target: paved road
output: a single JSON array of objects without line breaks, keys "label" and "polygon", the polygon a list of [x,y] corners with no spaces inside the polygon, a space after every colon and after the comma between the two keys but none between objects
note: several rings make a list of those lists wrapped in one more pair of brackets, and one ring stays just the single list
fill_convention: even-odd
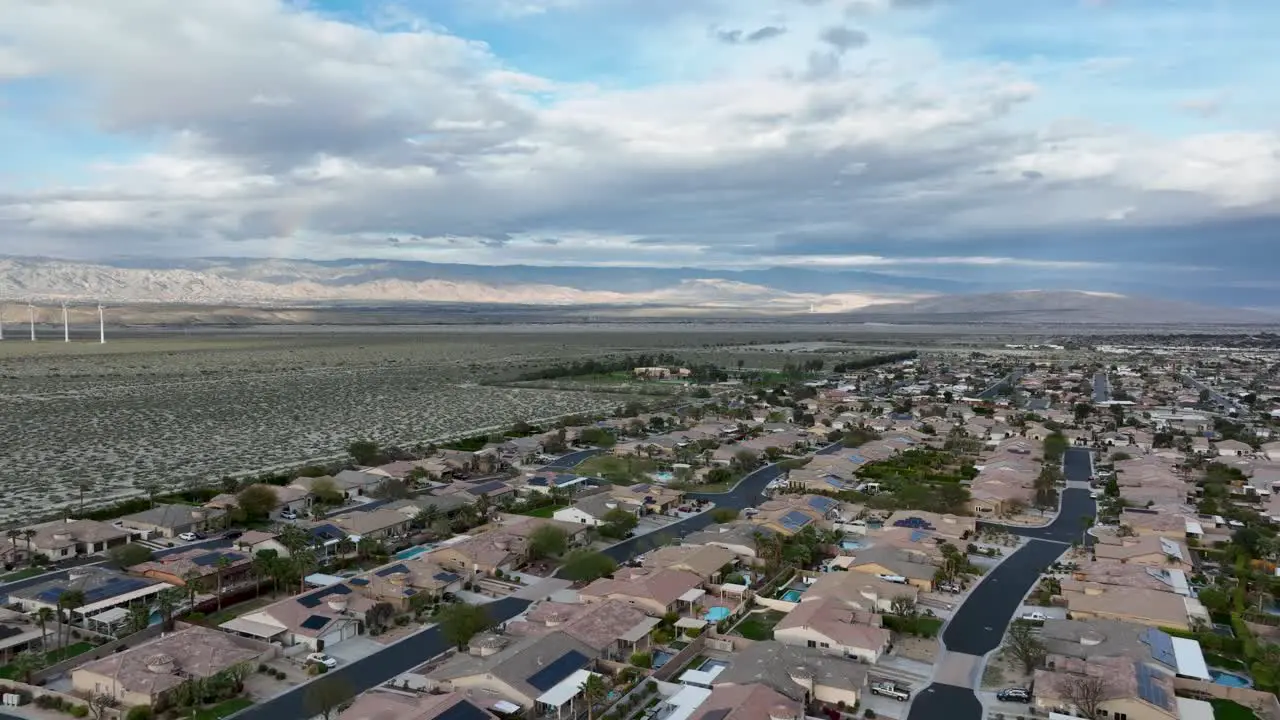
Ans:
[{"label": "paved road", "polygon": [[980,399],[988,400],[993,399],[998,395],[1001,388],[1016,382],[1021,376],[1021,371],[1016,370],[993,384],[977,396]]},{"label": "paved road", "polygon": [[552,462],[542,467],[543,470],[569,470],[589,458],[601,453],[603,449],[597,448],[588,448],[563,455],[557,458]]},{"label": "paved road", "polygon": [[1110,401],[1109,379],[1106,372],[1102,371],[1095,374],[1093,378],[1093,400],[1097,403],[1102,403]]},{"label": "paved road", "polygon": [[[58,570],[47,574],[22,579],[0,585],[0,596],[4,596],[11,592],[43,583],[56,579],[66,579],[69,567],[96,566],[116,567],[115,563],[106,559],[94,558],[85,562],[69,563]],[[216,537],[202,541],[184,544],[171,548],[153,551],[153,556],[159,558],[196,548],[216,548],[231,547],[231,542],[220,537]]]},{"label": "paved road", "polygon": [[[999,647],[1008,624],[1045,568],[1056,560],[1065,550],[1064,544],[1080,540],[1084,529],[1080,517],[1096,515],[1096,507],[1087,490],[1079,487],[1069,487],[1063,491],[1059,513],[1053,523],[1042,528],[1000,527],[1031,540],[983,578],[952,617],[943,633],[942,639],[948,651],[981,656]],[[908,720],[982,720],[982,706],[971,689],[935,683],[920,691],[912,704]],[[1093,467],[1088,449],[1072,448],[1064,458],[1064,473],[1069,481],[1087,481]]]}]

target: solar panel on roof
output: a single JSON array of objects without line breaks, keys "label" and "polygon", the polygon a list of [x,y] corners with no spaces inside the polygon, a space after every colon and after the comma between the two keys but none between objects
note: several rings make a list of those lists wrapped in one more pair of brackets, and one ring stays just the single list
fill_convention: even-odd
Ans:
[{"label": "solar panel on roof", "polygon": [[375,572],[376,575],[380,577],[386,577],[393,574],[402,573],[408,573],[409,571],[408,567],[403,564],[397,564],[382,569]]},{"label": "solar panel on roof", "polygon": [[837,506],[837,502],[833,499],[821,496],[813,496],[808,501],[808,505],[812,508],[825,513],[833,509]]},{"label": "solar panel on roof", "polygon": [[346,586],[342,584],[337,584],[298,598],[297,602],[307,608],[313,608],[318,606],[327,597],[331,595],[345,595],[350,594],[351,590]]},{"label": "solar panel on roof", "polygon": [[436,720],[488,720],[488,714],[468,700],[463,699],[435,716]]},{"label": "solar panel on roof", "polygon": [[575,650],[571,650],[550,663],[544,666],[526,680],[528,684],[541,692],[545,692],[556,685],[574,672],[586,666],[589,660],[586,656]]},{"label": "solar panel on roof", "polygon": [[348,581],[351,585],[362,586],[366,586],[369,584],[369,580],[365,578],[355,578]]},{"label": "solar panel on roof", "polygon": [[487,494],[498,490],[505,489],[505,484],[500,481],[490,481],[477,486],[472,487],[467,491],[473,494]]},{"label": "solar panel on roof", "polygon": [[789,511],[779,518],[779,523],[788,530],[794,532],[801,529],[813,520],[806,514],[795,510]]},{"label": "solar panel on roof", "polygon": [[460,579],[457,574],[445,572],[441,572],[434,575],[433,578],[438,581],[446,583],[450,583]]},{"label": "solar panel on roof", "polygon": [[1152,659],[1174,669],[1177,667],[1175,653],[1171,636],[1160,630],[1151,628],[1144,632],[1140,640],[1149,646]]},{"label": "solar panel on roof", "polygon": [[236,553],[215,551],[204,554],[192,559],[192,563],[201,567],[208,567],[216,565],[220,559],[225,557],[229,562],[234,563],[244,559],[242,555]]},{"label": "solar panel on roof", "polygon": [[320,615],[310,615],[300,624],[300,628],[308,630],[317,631],[325,627],[330,622],[330,618]]},{"label": "solar panel on roof", "polygon": [[1167,708],[1169,702],[1168,695],[1164,687],[1159,684],[1156,671],[1140,662],[1135,662],[1138,694],[1142,700],[1162,708]]}]

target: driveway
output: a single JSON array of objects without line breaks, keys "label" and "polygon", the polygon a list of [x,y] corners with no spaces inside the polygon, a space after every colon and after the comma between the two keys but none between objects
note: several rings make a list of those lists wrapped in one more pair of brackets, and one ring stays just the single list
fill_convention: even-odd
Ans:
[{"label": "driveway", "polygon": [[366,636],[360,635],[326,648],[324,652],[332,656],[339,661],[339,666],[360,660],[383,650],[385,646]]}]

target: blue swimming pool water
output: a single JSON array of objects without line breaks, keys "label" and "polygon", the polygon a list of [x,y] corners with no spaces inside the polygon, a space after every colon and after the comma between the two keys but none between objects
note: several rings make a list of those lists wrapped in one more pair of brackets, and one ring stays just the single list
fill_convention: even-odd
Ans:
[{"label": "blue swimming pool water", "polygon": [[843,540],[841,543],[841,548],[845,550],[856,550],[862,548],[862,542],[855,540]]},{"label": "blue swimming pool water", "polygon": [[717,668],[728,668],[728,663],[718,660],[708,659],[697,668],[696,669],[703,672],[709,672]]},{"label": "blue swimming pool water", "polygon": [[1247,688],[1252,686],[1252,682],[1248,678],[1229,672],[1218,670],[1212,670],[1210,674],[1215,684],[1232,687]]},{"label": "blue swimming pool water", "polygon": [[703,618],[711,622],[718,622],[730,616],[731,613],[729,609],[722,607],[711,607],[705,614]]},{"label": "blue swimming pool water", "polygon": [[427,551],[426,547],[419,546],[406,549],[395,554],[395,559],[400,560],[405,560],[413,558]]},{"label": "blue swimming pool water", "polygon": [[654,479],[660,482],[671,482],[674,478],[674,473],[667,471],[658,471],[651,474]]},{"label": "blue swimming pool water", "polygon": [[674,657],[672,654],[662,650],[655,650],[652,655],[652,665],[654,669],[660,668]]},{"label": "blue swimming pool water", "polygon": [[783,594],[781,598],[785,601],[792,602],[799,602],[802,594],[800,591],[794,590],[789,590]]}]

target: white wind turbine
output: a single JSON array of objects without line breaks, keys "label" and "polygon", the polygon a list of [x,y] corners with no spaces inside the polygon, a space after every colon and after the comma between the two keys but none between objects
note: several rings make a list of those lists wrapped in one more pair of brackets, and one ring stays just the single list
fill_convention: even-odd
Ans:
[{"label": "white wind turbine", "polygon": [[100,302],[97,306],[99,316],[100,344],[105,344],[105,328],[103,310],[104,312],[104,307]]},{"label": "white wind turbine", "polygon": [[28,307],[29,311],[30,333],[30,339],[32,342],[36,341],[35,324],[35,306],[29,302]]},{"label": "white wind turbine", "polygon": [[69,342],[69,334],[68,311],[67,303],[64,301],[61,306],[62,312],[62,319],[64,327],[64,342]]}]

